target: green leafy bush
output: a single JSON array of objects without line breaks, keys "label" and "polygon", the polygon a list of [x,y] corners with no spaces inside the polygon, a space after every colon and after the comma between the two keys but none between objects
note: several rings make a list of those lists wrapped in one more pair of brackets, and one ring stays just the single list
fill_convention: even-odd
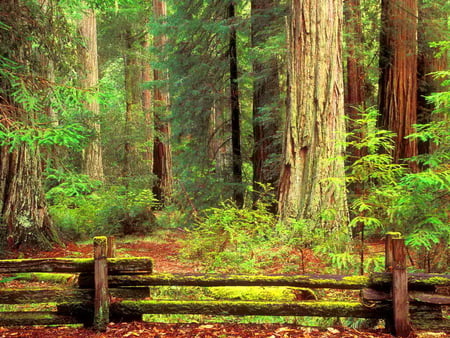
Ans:
[{"label": "green leafy bush", "polygon": [[275,235],[275,225],[277,221],[275,216],[266,210],[266,208],[260,203],[256,209],[245,208],[241,209],[237,208],[232,202],[227,202],[222,204],[220,208],[210,208],[205,211],[205,215],[191,231],[187,240],[189,244],[184,251],[185,256],[191,259],[200,260],[209,270],[251,272],[258,268],[258,260],[255,258],[259,248],[269,243],[270,238]]},{"label": "green leafy bush", "polygon": [[409,159],[422,165],[422,171],[412,172],[404,165],[395,164],[390,153],[392,142],[392,134],[379,130],[376,126],[377,113],[371,109],[358,123],[362,126],[359,131],[364,136],[353,145],[364,149],[365,155],[353,162],[349,168],[348,175],[348,183],[358,187],[359,194],[351,195],[350,204],[352,215],[350,226],[369,236],[380,238],[387,231],[399,231],[404,235],[407,244],[420,258],[415,264],[417,268],[438,271],[443,271],[447,263],[445,258],[448,253],[448,247],[450,236],[449,216],[450,184],[449,146],[450,142],[450,126],[448,116],[448,102],[450,95],[441,93],[435,97],[438,116],[431,122],[425,125],[416,126],[417,132],[410,136],[424,141],[428,141],[435,144],[434,151]]},{"label": "green leafy bush", "polygon": [[61,176],[49,175],[49,178],[61,180],[59,184],[47,191],[47,197],[50,202],[50,212],[56,224],[67,239],[76,240],[85,239],[97,235],[109,235],[144,234],[152,231],[156,225],[156,220],[151,208],[157,204],[150,189],[138,189],[128,190],[123,186],[101,186],[101,182],[90,180],[86,175],[65,175]]}]

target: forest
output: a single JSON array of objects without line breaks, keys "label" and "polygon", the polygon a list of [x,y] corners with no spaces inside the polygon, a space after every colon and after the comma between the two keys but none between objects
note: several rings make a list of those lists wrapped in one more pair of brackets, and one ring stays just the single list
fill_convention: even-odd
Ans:
[{"label": "forest", "polygon": [[387,232],[400,232],[406,240],[411,271],[447,272],[450,261],[449,237],[450,159],[449,1],[442,0],[229,0],[165,0],[1,0],[0,11],[0,257],[12,251],[47,250],[67,243],[86,240],[96,235],[149,236],[160,229],[175,228],[183,232],[188,244],[180,259],[197,259],[207,271],[261,272],[274,261],[282,262],[282,272],[309,271],[305,255],[314,255],[328,272],[365,273],[384,270],[383,255],[368,253],[371,244],[381,240]]}]

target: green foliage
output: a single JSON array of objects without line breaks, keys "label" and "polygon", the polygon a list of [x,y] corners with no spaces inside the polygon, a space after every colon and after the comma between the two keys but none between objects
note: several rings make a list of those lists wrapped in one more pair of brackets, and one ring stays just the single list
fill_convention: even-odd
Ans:
[{"label": "green foliage", "polygon": [[47,192],[47,197],[51,203],[50,208],[50,214],[66,238],[74,240],[86,239],[96,235],[120,235],[136,233],[143,234],[151,232],[156,227],[156,220],[151,210],[157,204],[150,189],[138,189],[128,190],[123,186],[106,186],[100,187],[100,182],[92,180],[84,175],[57,175],[53,173],[48,178],[60,180],[60,183]]},{"label": "green foliage", "polygon": [[[450,197],[450,172],[448,150],[449,133],[448,110],[448,101],[449,93],[441,93],[434,98],[440,116],[426,125],[417,126],[417,132],[409,137],[435,142],[436,151],[409,159],[424,165],[424,170],[417,172],[409,172],[405,166],[394,164],[389,153],[392,142],[392,135],[375,128],[376,112],[371,110],[363,116],[361,120],[357,121],[362,127],[359,131],[363,136],[353,145],[365,150],[365,155],[353,162],[349,169],[348,181],[359,189],[360,193],[352,197],[350,206],[353,216],[349,226],[356,228],[363,228],[366,236],[375,236],[379,237],[387,231],[399,231],[404,235],[407,244],[416,251],[427,256],[433,251],[435,258],[431,268],[440,271],[445,268],[445,256],[450,237],[449,217],[450,211],[448,201]],[[424,268],[423,264],[419,260],[418,266]]]},{"label": "green foliage", "polygon": [[222,203],[221,208],[212,208],[205,211],[205,216],[191,231],[188,239],[189,244],[186,248],[185,255],[190,258],[200,259],[210,270],[225,271],[235,271],[248,272],[255,271],[258,266],[258,262],[255,256],[260,248],[268,243],[270,238],[275,234],[274,227],[276,223],[276,219],[274,215],[266,211],[265,206],[259,205],[255,210],[246,208],[242,209],[237,208],[232,202]]}]

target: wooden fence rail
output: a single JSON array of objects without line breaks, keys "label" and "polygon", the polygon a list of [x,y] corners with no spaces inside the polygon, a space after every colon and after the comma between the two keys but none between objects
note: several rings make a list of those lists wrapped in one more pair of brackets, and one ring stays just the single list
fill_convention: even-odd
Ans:
[{"label": "wooden fence rail", "polygon": [[[92,326],[99,331],[104,330],[109,320],[141,320],[143,314],[183,314],[304,316],[339,317],[383,318],[397,336],[407,336],[411,329],[411,324],[431,327],[448,328],[449,323],[443,319],[441,307],[450,304],[450,297],[436,293],[436,287],[450,287],[450,275],[430,274],[407,274],[404,241],[396,234],[388,234],[386,241],[386,264],[387,272],[371,274],[366,276],[336,275],[249,275],[227,274],[152,274],[153,263],[150,257],[114,258],[114,242],[103,237],[94,237],[94,259],[74,259],[64,258],[42,259],[0,260],[0,273],[7,274],[26,272],[79,273],[77,287],[39,288],[23,290],[0,288],[0,304],[57,303],[57,312],[0,312],[0,325],[29,325],[83,323]],[[201,301],[149,300],[149,286],[161,286],[166,285],[193,286],[209,287],[214,286],[283,286],[314,289],[323,288],[361,290],[361,300],[350,302],[326,302],[318,300],[309,300],[285,302],[275,301]]]}]

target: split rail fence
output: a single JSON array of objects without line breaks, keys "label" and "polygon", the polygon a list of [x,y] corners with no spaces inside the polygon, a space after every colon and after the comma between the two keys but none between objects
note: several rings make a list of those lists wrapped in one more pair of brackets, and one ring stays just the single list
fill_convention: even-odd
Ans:
[{"label": "split rail fence", "polygon": [[[438,292],[450,288],[450,274],[408,274],[406,270],[406,251],[404,241],[396,232],[386,235],[386,272],[361,276],[345,275],[265,275],[187,274],[152,273],[153,265],[151,257],[114,258],[114,238],[94,237],[94,259],[55,258],[37,259],[0,260],[0,274],[8,275],[25,272],[68,273],[78,274],[77,287],[10,289],[0,286],[0,304],[57,303],[57,311],[0,312],[0,326],[68,324],[82,323],[100,331],[105,330],[109,320],[120,321],[142,320],[142,314],[180,314],[300,316],[382,318],[396,336],[407,336],[412,328],[449,329],[449,321],[443,317],[443,307],[450,305],[450,297]],[[231,301],[187,300],[183,301],[150,299],[149,286],[167,286],[167,285],[211,287],[216,286],[283,286],[316,289],[324,288],[354,290],[361,290],[359,299],[352,301],[331,301],[312,300],[290,301]]]}]

